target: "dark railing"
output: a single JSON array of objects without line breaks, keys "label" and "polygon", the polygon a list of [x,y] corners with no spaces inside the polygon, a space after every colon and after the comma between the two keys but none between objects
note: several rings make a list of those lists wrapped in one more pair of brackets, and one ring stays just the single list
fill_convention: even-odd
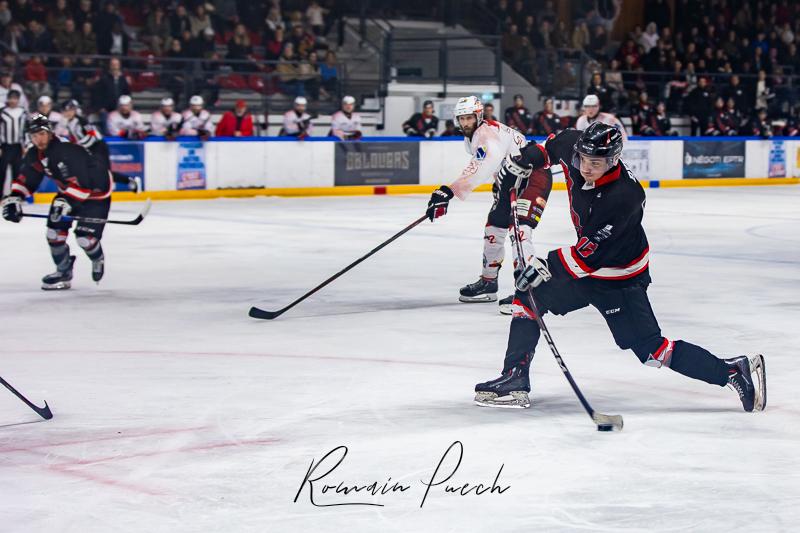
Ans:
[{"label": "dark railing", "polygon": [[[201,94],[212,109],[217,101],[228,107],[228,95],[246,99],[253,112],[268,112],[272,98],[284,96],[289,99],[299,95],[307,96],[314,111],[325,111],[336,108],[343,93],[342,78],[343,69],[341,64],[336,65],[338,74],[335,80],[323,80],[319,68],[324,61],[318,61],[316,66],[306,61],[235,60],[222,58],[185,58],[49,54],[20,54],[13,78],[34,95],[47,92],[42,84],[46,83],[55,99],[63,88],[73,98],[77,99],[89,110],[97,110],[104,106],[103,95],[96,90],[98,81],[108,70],[109,61],[114,57],[121,61],[123,74],[126,78],[134,95],[148,93],[157,99],[170,95],[178,106],[186,105],[191,94]],[[25,63],[32,57],[41,57],[47,76],[47,82],[25,80]],[[154,102],[144,102],[152,108]]]},{"label": "dark railing", "polygon": [[502,85],[502,56],[500,47],[501,41],[499,36],[491,35],[470,35],[468,36],[445,36],[398,38],[390,35],[385,48],[386,64],[391,68],[391,79],[403,82],[443,82],[445,94],[449,83],[488,83],[494,85]]}]

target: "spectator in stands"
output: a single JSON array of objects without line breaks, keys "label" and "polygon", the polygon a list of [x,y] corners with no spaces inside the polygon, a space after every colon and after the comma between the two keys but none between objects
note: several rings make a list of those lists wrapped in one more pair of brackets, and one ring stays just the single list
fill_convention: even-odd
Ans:
[{"label": "spectator in stands", "polygon": [[[503,36],[501,40],[501,48],[504,57],[511,60],[522,45],[522,37],[519,33],[517,24],[511,24],[508,29],[508,30]],[[532,40],[535,47],[537,41]]]},{"label": "spectator in stands", "polygon": [[324,18],[326,11],[317,0],[312,0],[309,6],[306,10],[305,15],[308,21],[308,23],[313,33],[317,36],[323,35],[325,25]]},{"label": "spectator in stands", "polygon": [[195,136],[204,141],[210,137],[213,127],[211,121],[211,115],[204,107],[205,102],[200,95],[195,95],[190,98],[190,107],[182,113],[182,125],[180,131],[180,135],[187,136]]},{"label": "spectator in stands", "polygon": [[302,24],[297,24],[292,27],[288,42],[294,45],[295,54],[301,59],[306,57],[308,53],[312,50],[315,42],[315,38],[307,32]]},{"label": "spectator in stands", "polygon": [[215,133],[216,137],[252,137],[254,134],[253,115],[248,112],[247,103],[241,99],[236,101],[233,111],[226,111],[217,125]]},{"label": "spectator in stands", "polygon": [[28,26],[28,30],[26,38],[27,44],[27,50],[24,51],[36,54],[47,54],[53,52],[52,36],[43,25],[34,19],[29,22]]},{"label": "spectator in stands", "polygon": [[153,53],[157,56],[163,55],[168,48],[171,38],[171,32],[170,23],[166,15],[164,8],[160,5],[156,5],[154,9],[148,14],[144,29],[144,40],[149,46]]},{"label": "spectator in stands", "polygon": [[12,6],[13,18],[24,25],[28,24],[37,14],[35,12],[31,2],[27,0],[16,0]]},{"label": "spectator in stands", "polygon": [[337,92],[338,82],[338,69],[336,59],[336,55],[331,49],[326,52],[325,62],[320,65],[320,83],[321,81],[320,94],[321,98],[326,99],[330,99],[332,95]]},{"label": "spectator in stands", "polygon": [[300,63],[301,78],[304,82],[305,88],[305,93],[311,98],[315,100],[319,100],[321,88],[321,68],[316,51],[311,51],[308,55],[305,62]]},{"label": "spectator in stands", "polygon": [[196,37],[200,35],[207,29],[211,29],[213,30],[210,16],[206,11],[205,5],[202,3],[198,3],[189,17],[190,32],[193,37]]},{"label": "spectator in stands", "polygon": [[313,127],[311,121],[313,118],[307,111],[307,98],[300,96],[295,98],[292,109],[286,112],[283,116],[283,124],[278,136],[283,136],[296,137],[299,141],[311,136]]},{"label": "spectator in stands", "polygon": [[24,51],[28,49],[27,39],[25,34],[24,27],[19,22],[13,21],[5,28],[5,30],[2,35],[2,43],[6,49],[15,54]]},{"label": "spectator in stands", "polygon": [[656,24],[653,22],[649,22],[646,27],[645,31],[639,36],[638,42],[644,49],[645,54],[649,53],[658,44],[659,37]]},{"label": "spectator in stands", "polygon": [[66,0],[56,0],[55,6],[48,9],[45,19],[47,28],[53,35],[63,32],[65,28],[66,19],[71,18],[71,10],[68,8]]},{"label": "spectator in stands", "polygon": [[571,47],[577,50],[584,51],[587,47],[591,39],[591,34],[585,21],[581,21],[575,24],[571,38]]},{"label": "spectator in stands", "polygon": [[8,0],[2,0],[0,3],[0,25],[3,29],[9,25],[12,19],[12,14],[8,4]]},{"label": "spectator in stands", "polygon": [[117,109],[108,114],[106,130],[110,136],[120,137],[128,139],[144,139],[147,135],[147,131],[142,118],[139,112],[133,109],[133,102],[131,96],[125,94],[119,97]]},{"label": "spectator in stands", "polygon": [[276,71],[279,77],[279,85],[282,92],[288,95],[296,96],[300,96],[304,95],[305,87],[303,82],[300,78],[300,71],[299,64],[295,55],[295,51],[293,43],[287,42],[283,49],[283,53],[277,66]]},{"label": "spectator in stands", "polygon": [[181,128],[182,118],[180,114],[174,111],[174,100],[168,97],[161,100],[159,109],[151,115],[150,130],[150,135],[163,136],[168,140],[174,140]]},{"label": "spectator in stands", "polygon": [[97,55],[97,38],[95,33],[94,33],[92,24],[89,20],[82,23],[76,53],[83,55]]},{"label": "spectator in stands", "polygon": [[440,137],[459,137],[463,134],[458,130],[456,128],[453,120],[449,119],[445,121],[445,127],[442,133],[441,133]]},{"label": "spectator in stands", "polygon": [[726,111],[730,121],[732,129],[737,132],[730,135],[741,135],[744,130],[743,125],[743,116],[736,106],[736,100],[731,97],[726,99]]},{"label": "spectator in stands", "polygon": [[430,100],[426,100],[423,104],[422,112],[414,113],[407,121],[403,123],[402,127],[405,134],[410,137],[422,137],[431,138],[435,136],[438,129],[439,118],[434,115],[434,103]]},{"label": "spectator in stands", "polygon": [[750,123],[751,134],[766,139],[771,138],[773,134],[771,123],[768,119],[768,114],[766,108],[759,108]]},{"label": "spectator in stands", "polygon": [[[267,18],[265,19],[266,27],[266,32],[264,38],[265,42],[273,39],[279,30],[285,33],[286,27],[285,23],[280,13],[280,9],[274,6],[270,8]],[[279,41],[283,42],[283,36]],[[275,56],[279,55],[279,53]]]},{"label": "spectator in stands", "polygon": [[117,10],[116,4],[112,1],[106,1],[101,12],[94,18],[93,25],[98,38],[97,47],[102,52],[106,47],[106,43],[111,43],[111,33],[116,23],[122,25],[123,21]]},{"label": "spectator in stands", "polygon": [[648,95],[645,91],[639,94],[639,102],[631,109],[631,120],[632,130],[634,135],[655,135],[653,134],[649,119],[653,111],[648,100]]},{"label": "spectator in stands", "polygon": [[619,130],[622,135],[623,142],[627,143],[628,138],[626,129],[616,116],[610,113],[600,112],[601,107],[599,98],[595,95],[586,95],[582,101],[583,113],[578,119],[575,126],[579,130],[585,130],[588,126],[596,121],[612,126]]},{"label": "spectator in stands", "polygon": [[546,98],[544,102],[544,109],[535,115],[534,124],[534,134],[547,137],[552,134],[557,134],[562,130],[560,117],[554,111],[554,98]]},{"label": "spectator in stands", "polygon": [[40,56],[34,55],[26,62],[24,70],[25,74],[26,85],[28,92],[35,96],[52,93],[50,86],[48,82],[47,72]]},{"label": "spectator in stands", "polygon": [[27,111],[29,108],[29,104],[26,96],[20,84],[13,82],[13,78],[11,72],[7,70],[0,71],[0,107],[5,106],[9,91],[15,90],[20,94],[19,105]]},{"label": "spectator in stands", "polygon": [[667,113],[667,109],[664,102],[659,102],[656,107],[655,111],[651,113],[648,119],[649,125],[650,126],[643,135],[666,136],[674,136],[678,133],[672,128],[671,119]]},{"label": "spectator in stands", "polygon": [[92,89],[92,101],[94,106],[101,114],[100,120],[105,124],[107,115],[111,110],[115,109],[120,96],[125,95],[131,95],[131,90],[127,78],[123,73],[121,69],[121,61],[117,58],[113,58],[109,60],[108,69],[99,79],[94,85]]},{"label": "spectator in stands", "polygon": [[497,120],[494,114],[494,106],[491,102],[487,102],[484,106],[484,121],[495,121]]},{"label": "spectator in stands", "polygon": [[79,0],[78,9],[74,14],[75,23],[78,28],[82,27],[85,22],[88,22],[94,25],[96,14],[92,7],[92,0]]},{"label": "spectator in stands", "polygon": [[283,28],[277,28],[272,36],[265,44],[265,55],[267,60],[271,61],[275,61],[279,60],[283,52],[285,41]]},{"label": "spectator in stands", "polygon": [[54,43],[56,48],[60,54],[77,54],[81,45],[81,35],[76,31],[75,22],[73,18],[66,18],[63,29],[55,34]]},{"label": "spectator in stands", "polygon": [[602,75],[600,72],[596,71],[592,74],[591,82],[586,94],[595,95],[599,98],[600,104],[603,109],[612,109],[613,103],[612,92],[609,86],[603,82]]},{"label": "spectator in stands", "polygon": [[589,43],[589,47],[592,51],[593,56],[599,59],[606,60],[608,57],[608,49],[609,41],[608,34],[604,26],[600,25],[596,25],[592,30],[591,37]]},{"label": "spectator in stands", "polygon": [[344,141],[351,140],[359,140],[362,136],[361,127],[361,117],[355,110],[355,98],[350,95],[343,97],[341,109],[333,114],[331,121],[331,129],[328,136],[334,136]]},{"label": "spectator in stands", "polygon": [[237,63],[232,66],[234,70],[242,72],[255,70],[255,65],[253,55],[253,49],[248,32],[244,24],[239,23],[235,27],[233,34],[227,44],[227,59],[238,61],[250,61],[252,64],[241,63]]},{"label": "spectator in stands", "polygon": [[123,28],[121,21],[114,22],[110,31],[102,34],[98,35],[98,50],[101,55],[119,55],[123,56],[128,55],[129,46],[130,42],[130,38]]},{"label": "spectator in stands", "polygon": [[704,76],[698,79],[698,85],[690,91],[686,98],[686,112],[690,115],[691,135],[693,136],[701,134],[708,128],[713,102],[711,93],[708,87],[708,79]]},{"label": "spectator in stands", "polygon": [[775,94],[772,89],[772,81],[767,78],[765,70],[762,69],[758,71],[758,75],[756,83],[755,100],[755,109],[767,109],[770,105],[775,96]]},{"label": "spectator in stands", "polygon": [[514,96],[513,105],[505,110],[505,124],[527,135],[531,132],[532,118],[530,111],[525,106],[523,97],[520,94]]},{"label": "spectator in stands", "polygon": [[183,4],[179,4],[174,11],[170,18],[171,35],[173,39],[181,39],[185,32],[188,31],[191,35],[191,23],[186,8]]}]

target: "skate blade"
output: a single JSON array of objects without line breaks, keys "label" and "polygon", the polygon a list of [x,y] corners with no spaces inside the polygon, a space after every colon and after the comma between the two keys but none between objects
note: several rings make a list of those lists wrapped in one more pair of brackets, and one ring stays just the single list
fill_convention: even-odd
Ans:
[{"label": "skate blade", "polygon": [[508,408],[529,408],[531,404],[528,393],[524,391],[512,391],[507,395],[500,397],[495,392],[477,392],[474,401],[476,405],[483,407]]},{"label": "skate blade", "polygon": [[754,402],[754,411],[762,411],[766,408],[767,398],[765,364],[763,356],[764,355],[758,354],[753,356],[749,356],[749,360],[753,382],[756,388]]},{"label": "skate blade", "polygon": [[71,288],[71,282],[59,282],[52,284],[42,284],[41,289],[47,291],[66,290]]},{"label": "skate blade", "polygon": [[497,297],[496,293],[494,294],[485,294],[473,297],[460,295],[459,301],[463,303],[477,303],[492,302],[497,301]]},{"label": "skate blade", "polygon": [[511,304],[502,304],[500,305],[499,306],[499,310],[500,314],[505,315],[512,315],[513,313],[512,307]]}]

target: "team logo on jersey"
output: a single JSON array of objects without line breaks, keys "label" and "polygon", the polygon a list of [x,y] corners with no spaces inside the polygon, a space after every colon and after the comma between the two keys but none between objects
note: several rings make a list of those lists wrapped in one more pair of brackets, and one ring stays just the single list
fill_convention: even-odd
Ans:
[{"label": "team logo on jersey", "polygon": [[477,148],[475,156],[477,160],[484,160],[486,157],[487,153],[485,148],[481,146]]}]

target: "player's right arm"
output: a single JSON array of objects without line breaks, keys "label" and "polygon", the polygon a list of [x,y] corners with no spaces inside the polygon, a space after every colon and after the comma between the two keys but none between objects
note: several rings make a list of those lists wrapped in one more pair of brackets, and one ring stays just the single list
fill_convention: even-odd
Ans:
[{"label": "player's right arm", "polygon": [[481,184],[491,181],[496,173],[502,166],[506,151],[501,144],[499,136],[491,130],[492,126],[486,125],[477,130],[473,139],[473,144],[475,151],[473,156],[458,178],[450,185],[453,195],[464,201],[470,193]]}]

